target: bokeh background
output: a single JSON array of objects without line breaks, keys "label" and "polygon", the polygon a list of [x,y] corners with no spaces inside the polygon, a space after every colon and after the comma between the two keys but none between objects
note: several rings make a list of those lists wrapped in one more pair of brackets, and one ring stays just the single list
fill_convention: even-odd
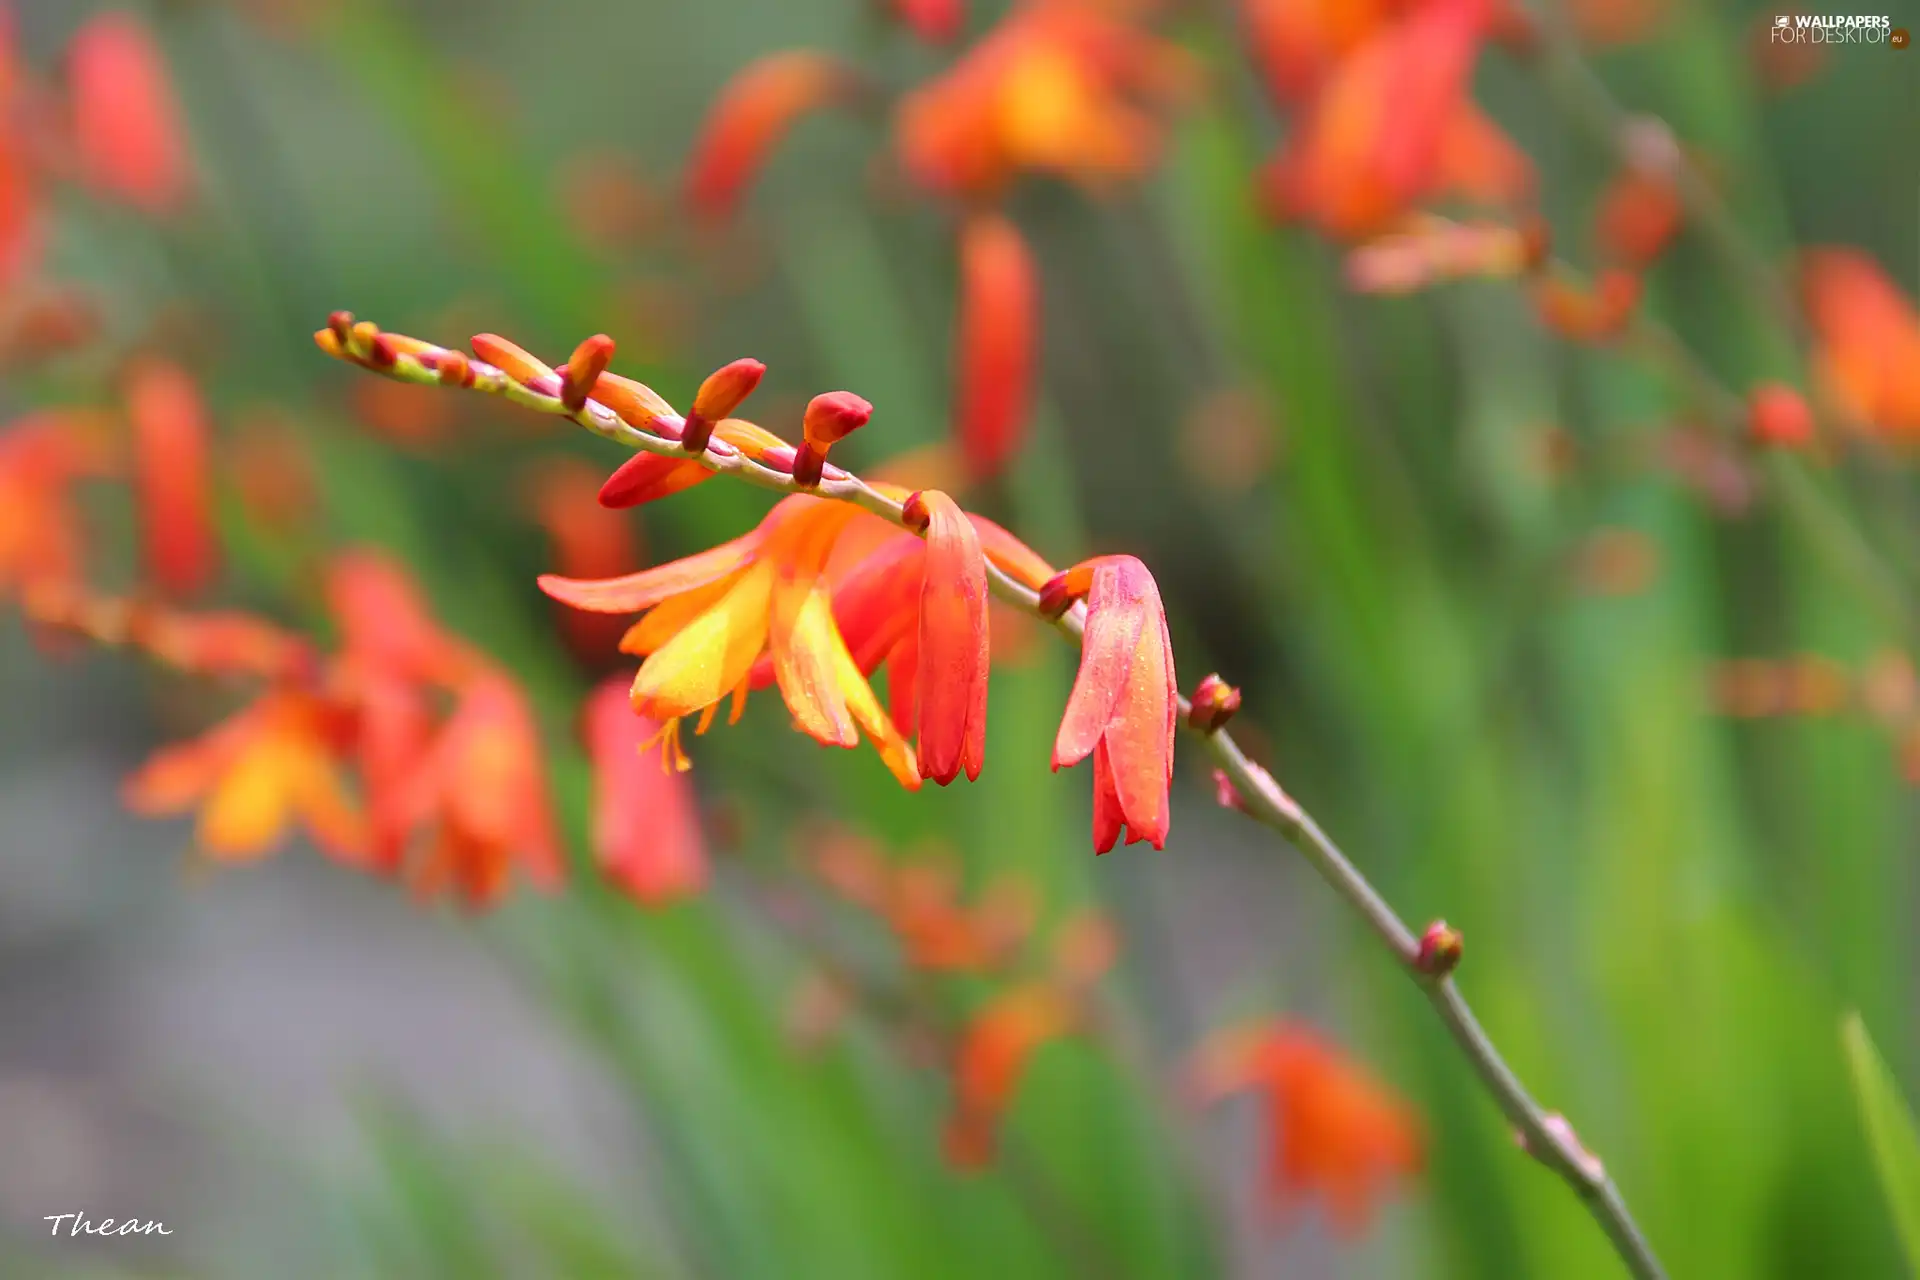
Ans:
[{"label": "bokeh background", "polygon": [[[1620,1269],[1579,1204],[1515,1143],[1411,985],[1301,860],[1215,798],[1183,749],[1169,848],[1089,853],[1087,778],[1045,767],[1074,655],[1047,643],[995,673],[987,771],[975,785],[904,795],[869,753],[828,753],[790,731],[772,697],[693,747],[716,872],[706,894],[645,911],[580,865],[566,894],[521,893],[485,917],[427,908],[296,846],[263,866],[210,873],[189,856],[190,824],[134,819],[114,799],[127,769],[208,719],[192,685],[113,652],[43,653],[9,612],[0,645],[0,1271],[39,1275],[1616,1276]],[[1193,0],[1154,19],[1205,71],[1149,171],[1101,191],[1036,177],[1005,200],[1042,273],[1041,387],[1026,448],[1004,475],[966,495],[1060,564],[1109,549],[1145,558],[1166,595],[1183,686],[1216,668],[1247,691],[1238,729],[1411,921],[1444,916],[1468,939],[1462,985],[1523,1078],[1600,1153],[1676,1277],[1894,1276],[1902,1265],[1849,1088],[1836,1027],[1857,1008],[1901,1079],[1914,1079],[1912,758],[1898,730],[1849,702],[1826,714],[1729,717],[1715,695],[1727,659],[1762,658],[1843,683],[1898,669],[1917,619],[1911,465],[1896,446],[1856,433],[1814,457],[1703,445],[1683,385],[1643,353],[1553,335],[1510,278],[1372,298],[1346,286],[1341,244],[1260,216],[1252,176],[1285,124],[1266,103],[1230,6]],[[158,347],[195,370],[226,448],[259,429],[311,461],[318,494],[294,527],[266,532],[224,500],[222,598],[300,625],[318,610],[301,558],[315,547],[378,544],[414,569],[442,620],[524,680],[541,711],[558,811],[578,845],[588,787],[571,720],[589,680],[532,581],[551,561],[528,480],[559,456],[611,470],[619,452],[583,433],[470,396],[401,394],[317,354],[309,335],[336,306],[453,346],[485,329],[556,355],[596,330],[620,340],[616,366],[684,403],[704,372],[742,353],[768,362],[758,420],[792,434],[805,396],[847,386],[878,408],[844,453],[862,466],[948,438],[956,281],[953,208],[916,192],[889,161],[884,98],[951,63],[862,1],[181,0],[136,9],[163,50],[192,144],[193,201],[162,219],[57,189],[41,273],[94,299],[103,328],[83,351],[5,371],[0,410],[110,402],[120,361]],[[1581,60],[1483,55],[1475,94],[1534,160],[1541,210],[1575,258],[1618,157],[1594,131],[1589,74],[1631,112],[1666,122],[1723,198],[1747,264],[1690,221],[1647,278],[1644,306],[1729,387],[1807,379],[1808,346],[1741,278],[1811,243],[1861,247],[1900,283],[1920,274],[1920,54],[1840,47],[1788,88],[1754,55],[1771,8],[1681,0],[1558,10]],[[906,857],[944,846],[977,882],[1010,870],[1033,880],[1053,913],[1099,903],[1125,939],[1111,985],[1131,1051],[1050,1045],[1023,1082],[994,1168],[957,1172],[941,1156],[947,1078],[854,1009],[824,1047],[796,1043],[791,1012],[823,942],[874,950],[854,921],[794,904],[795,832],[830,818]],[[1184,1057],[1212,1027],[1269,1015],[1309,1023],[1414,1102],[1428,1131],[1428,1165],[1357,1239],[1265,1204],[1258,1104],[1195,1109],[1177,1085]],[[806,120],[776,152],[734,220],[703,225],[680,202],[679,170],[719,87],[754,56],[794,45],[842,53],[875,77],[882,106]],[[751,526],[766,496],[716,483],[633,516],[650,560],[694,551]],[[51,77],[93,0],[12,0],[18,59]],[[167,1239],[47,1240],[43,1214],[161,1218]],[[1592,38],[1592,11],[1646,9],[1626,41]],[[1004,7],[979,3],[960,50]]]}]

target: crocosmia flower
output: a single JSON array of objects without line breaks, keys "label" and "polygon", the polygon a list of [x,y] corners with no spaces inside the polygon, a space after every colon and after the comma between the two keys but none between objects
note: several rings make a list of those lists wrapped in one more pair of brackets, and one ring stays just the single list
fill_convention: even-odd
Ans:
[{"label": "crocosmia flower", "polygon": [[971,472],[978,477],[996,476],[1019,449],[1028,417],[1038,333],[1039,304],[1037,272],[1025,241],[1011,221],[997,214],[980,214],[969,220],[961,234],[961,296],[955,357],[956,435]]},{"label": "crocosmia flower", "polygon": [[1077,764],[1091,753],[1095,766],[1093,836],[1096,853],[1108,852],[1126,829],[1128,843],[1144,840],[1163,849],[1170,822],[1169,794],[1179,693],[1165,615],[1157,586],[1144,564],[1130,556],[1106,556],[1082,563],[1056,579],[1068,596],[1085,595],[1087,611],[1080,667],[1057,735],[1052,762],[1054,770]]},{"label": "crocosmia flower", "polygon": [[714,219],[729,217],[770,151],[799,117],[848,96],[855,82],[846,65],[827,55],[805,49],[772,54],[748,66],[731,80],[714,107],[694,147],[686,175],[686,194],[695,211]]},{"label": "crocosmia flower", "polygon": [[919,596],[917,702],[919,768],[922,774],[945,786],[964,770],[969,780],[977,778],[983,763],[990,659],[987,564],[975,526],[952,499],[934,489],[910,497],[906,507],[908,520],[926,520],[926,548]]},{"label": "crocosmia flower", "polygon": [[1920,435],[1920,339],[1920,320],[1911,303],[1874,260],[1859,250],[1832,247],[1807,250],[1800,258],[1799,282],[1804,309],[1815,338],[1817,369],[1828,390],[1849,419],[1907,440]]},{"label": "crocosmia flower", "polygon": [[159,750],[126,781],[123,794],[129,807],[139,814],[160,815],[198,809],[197,844],[205,855],[223,862],[248,862],[274,851],[295,827],[305,832],[320,848],[347,861],[358,861],[365,845],[365,825],[345,785],[340,765],[346,744],[337,714],[323,702],[297,691],[272,691],[203,736]]},{"label": "crocosmia flower", "polygon": [[1346,1234],[1358,1234],[1369,1225],[1376,1205],[1394,1180],[1417,1173],[1423,1164],[1421,1128],[1407,1105],[1309,1029],[1284,1023],[1232,1028],[1211,1037],[1196,1054],[1193,1076],[1196,1092],[1207,1102],[1250,1089],[1263,1095],[1268,1109],[1269,1143],[1267,1194],[1273,1208],[1282,1209],[1305,1197],[1323,1197],[1334,1226]]}]

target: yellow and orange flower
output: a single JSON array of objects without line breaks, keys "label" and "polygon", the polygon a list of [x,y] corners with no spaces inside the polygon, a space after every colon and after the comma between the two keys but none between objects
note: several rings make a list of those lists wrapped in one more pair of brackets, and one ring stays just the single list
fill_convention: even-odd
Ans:
[{"label": "yellow and orange flower", "polygon": [[926,189],[944,194],[983,196],[996,194],[1021,172],[1049,173],[1097,187],[1143,172],[1156,160],[1163,131],[1157,113],[1186,94],[1194,73],[1183,52],[1095,0],[1027,0],[1008,15],[945,74],[906,96],[896,118],[896,143],[906,170]]},{"label": "yellow and orange flower", "polygon": [[1195,1089],[1201,1100],[1211,1102],[1233,1093],[1255,1089],[1264,1095],[1268,1107],[1269,1145],[1267,1189],[1271,1204],[1278,1210],[1310,1195],[1324,1196],[1334,1227],[1350,1235],[1365,1230],[1388,1183],[1419,1172],[1423,1163],[1423,1142],[1418,1121],[1405,1103],[1308,1029],[1284,1023],[1228,1028],[1210,1037],[1196,1053],[1192,1069]]},{"label": "yellow and orange flower", "polygon": [[621,681],[604,682],[590,696],[584,710],[583,727],[594,775],[591,841],[601,869],[642,905],[660,905],[700,892],[706,881],[706,858],[694,796],[687,777],[650,753],[659,740],[655,724],[634,714]]},{"label": "yellow and orange flower", "polygon": [[1142,562],[1130,556],[1103,556],[1084,562],[1056,577],[1042,593],[1042,605],[1061,608],[1084,595],[1087,607],[1081,662],[1053,750],[1053,769],[1075,765],[1091,754],[1095,764],[1093,838],[1097,854],[1111,850],[1125,828],[1128,844],[1143,840],[1163,849],[1169,828],[1173,745],[1178,709],[1178,689],[1166,619],[1156,583]]},{"label": "yellow and orange flower", "polygon": [[1869,255],[1851,248],[1827,247],[1805,250],[1800,259],[1799,282],[1804,309],[1815,338],[1817,370],[1828,393],[1848,419],[1905,441],[1920,437],[1920,381],[1912,372],[1920,366],[1920,318],[1907,298]]},{"label": "yellow and orange flower", "polygon": [[125,782],[124,800],[137,814],[162,815],[198,809],[197,844],[207,856],[223,862],[248,862],[272,853],[297,826],[325,851],[346,861],[358,862],[366,847],[366,825],[345,783],[340,763],[347,744],[338,709],[306,693],[277,688],[199,738],[160,749]]},{"label": "yellow and orange flower", "polygon": [[576,608],[608,613],[646,613],[621,642],[623,650],[646,656],[630,691],[634,712],[660,723],[670,762],[686,767],[678,736],[680,719],[699,714],[698,733],[710,726],[722,701],[731,696],[738,717],[763,652],[798,727],[822,743],[852,748],[864,731],[903,786],[918,788],[920,776],[910,749],[878,702],[834,622],[831,589],[823,573],[839,536],[862,511],[850,504],[796,494],[781,501],[751,534],[695,556],[621,578],[595,581],[542,576],[539,586],[552,597]]}]

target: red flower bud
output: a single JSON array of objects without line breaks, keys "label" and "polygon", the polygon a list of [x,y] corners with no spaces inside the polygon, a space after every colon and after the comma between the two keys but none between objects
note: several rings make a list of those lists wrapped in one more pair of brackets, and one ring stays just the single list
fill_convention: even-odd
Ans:
[{"label": "red flower bud", "polygon": [[1089,563],[1085,562],[1054,575],[1039,588],[1039,610],[1047,619],[1058,619],[1074,604],[1085,597],[1091,587],[1092,571]]},{"label": "red flower bud", "polygon": [[756,388],[765,372],[765,364],[749,357],[733,361],[709,375],[698,389],[681,437],[682,445],[687,452],[697,454],[705,451],[715,426],[730,415]]},{"label": "red flower bud", "polygon": [[1462,934],[1442,920],[1436,920],[1422,934],[1415,960],[1415,968],[1422,974],[1438,978],[1451,973],[1459,964],[1463,956],[1464,940]]},{"label": "red flower bud", "polygon": [[1240,708],[1242,700],[1241,691],[1223,680],[1218,674],[1210,674],[1199,683],[1192,696],[1188,722],[1191,727],[1202,732],[1211,733],[1224,726]]},{"label": "red flower bud", "polygon": [[1795,450],[1806,449],[1816,441],[1816,426],[1812,412],[1799,392],[1783,383],[1769,382],[1755,387],[1749,394],[1747,408],[1747,427],[1753,443],[1762,447]]},{"label": "red flower bud", "polygon": [[794,458],[793,473],[796,484],[806,488],[819,484],[822,468],[831,446],[869,421],[873,410],[870,402],[850,392],[838,391],[818,395],[809,402],[803,418],[803,441]]},{"label": "red flower bud", "polygon": [[614,353],[615,345],[612,339],[604,334],[597,334],[582,341],[576,348],[562,371],[560,398],[569,411],[577,413],[582,410]]}]

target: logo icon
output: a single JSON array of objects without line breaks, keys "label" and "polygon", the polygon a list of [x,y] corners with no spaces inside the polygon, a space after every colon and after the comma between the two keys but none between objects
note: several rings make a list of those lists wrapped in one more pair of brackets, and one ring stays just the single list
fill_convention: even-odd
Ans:
[{"label": "logo icon", "polygon": [[1774,26],[1783,28],[1790,26],[1790,15],[1786,14],[1779,14],[1776,18]]}]

